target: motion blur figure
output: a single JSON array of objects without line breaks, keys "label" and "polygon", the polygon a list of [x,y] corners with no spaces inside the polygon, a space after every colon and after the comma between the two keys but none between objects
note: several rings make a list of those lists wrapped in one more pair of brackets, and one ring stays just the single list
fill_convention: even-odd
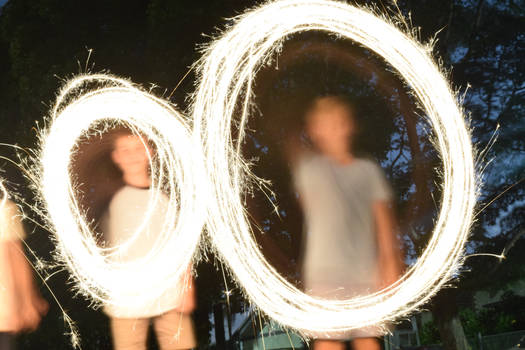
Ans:
[{"label": "motion blur figure", "polygon": [[[305,292],[311,295],[327,299],[346,299],[375,292],[395,282],[401,273],[401,256],[394,228],[394,220],[391,208],[391,190],[379,165],[372,160],[355,157],[353,142],[358,129],[353,106],[344,97],[328,96],[315,99],[305,114],[305,131],[312,147],[302,147],[297,140],[291,144],[294,182],[304,214],[305,240],[302,269]],[[314,349],[344,349],[344,341],[351,340],[354,350],[379,350],[380,346],[376,338],[382,335],[379,328],[368,327],[332,335],[314,334]]]},{"label": "motion blur figure", "polygon": [[[123,186],[113,196],[101,223],[102,231],[109,247],[115,247],[128,241],[140,226],[141,230],[139,235],[125,247],[121,247],[111,258],[116,263],[130,262],[145,256],[154,246],[163,227],[168,201],[167,196],[161,193],[151,216],[143,226],[144,218],[150,199],[154,194],[150,187],[149,160],[146,142],[141,136],[133,134],[130,130],[123,128],[114,132],[113,149],[111,155],[112,160],[122,173]],[[125,307],[106,305],[103,310],[109,315],[114,346],[115,350],[145,350],[149,325],[153,324],[161,350],[188,349],[195,347],[196,343],[191,315],[195,305],[195,288],[188,268],[187,274],[169,288],[153,303],[132,305]],[[167,264],[166,269],[172,268]],[[184,284],[189,281],[189,286]]]},{"label": "motion blur figure", "polygon": [[25,237],[25,233],[21,219],[21,214],[15,203],[6,198],[0,198],[0,350],[15,350],[14,338],[17,333],[24,331],[34,331],[38,326],[42,316],[47,312],[48,304],[40,295],[34,283],[32,272],[23,250],[21,242]]}]

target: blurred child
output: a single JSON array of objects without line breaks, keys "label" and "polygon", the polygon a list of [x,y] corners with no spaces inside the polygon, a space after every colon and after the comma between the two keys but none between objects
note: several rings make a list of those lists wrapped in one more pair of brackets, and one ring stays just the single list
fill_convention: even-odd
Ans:
[{"label": "blurred child", "polygon": [[32,331],[36,329],[43,315],[47,312],[48,304],[39,294],[34,284],[32,272],[24,253],[21,241],[26,236],[21,220],[21,215],[16,204],[0,195],[0,350],[9,350],[14,349],[14,335],[25,330]]},{"label": "blurred child", "polygon": [[[114,346],[115,350],[145,350],[149,325],[153,324],[161,350],[180,349],[189,349],[197,346],[190,314],[195,306],[195,289],[192,284],[181,296],[182,281],[192,279],[188,275],[178,284],[169,289],[150,305],[136,305],[125,308],[107,306],[103,309],[110,316],[110,320]],[[102,230],[110,247],[126,242],[142,223],[153,190],[149,188],[150,182],[148,151],[141,137],[124,128],[115,133],[111,157],[116,166],[121,170],[124,186],[112,197],[102,224]],[[167,197],[163,193],[152,216],[137,239],[115,258],[120,262],[131,261],[148,254],[162,228],[167,208]]]},{"label": "blurred child", "polygon": [[[328,96],[316,99],[307,111],[305,118],[305,130],[313,149],[307,150],[296,148],[300,155],[294,160],[293,171],[295,184],[303,210],[306,231],[305,248],[303,255],[303,277],[305,290],[309,294],[329,299],[346,299],[374,292],[395,282],[400,275],[401,261],[398,244],[394,231],[394,220],[391,209],[391,192],[381,168],[371,160],[355,157],[353,143],[357,128],[353,106],[340,96]],[[344,349],[342,341],[352,339],[353,348],[357,350],[379,350],[380,346],[375,337],[382,335],[374,327],[337,334],[334,338],[339,340],[316,339],[314,349]]]}]

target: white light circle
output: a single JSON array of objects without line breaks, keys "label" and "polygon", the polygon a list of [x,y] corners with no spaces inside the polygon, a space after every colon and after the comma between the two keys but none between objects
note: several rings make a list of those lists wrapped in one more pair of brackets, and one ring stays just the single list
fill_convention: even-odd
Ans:
[{"label": "white light circle", "polygon": [[[41,136],[40,168],[35,172],[40,178],[40,193],[46,208],[49,227],[53,228],[59,258],[74,277],[78,291],[97,303],[122,307],[152,303],[169,288],[179,283],[194,255],[204,223],[206,213],[203,204],[206,185],[203,168],[202,151],[198,143],[194,141],[189,127],[183,117],[168,103],[134,87],[127,81],[105,75],[85,75],[72,80],[61,92],[52,113],[49,127]],[[99,246],[77,202],[78,190],[73,182],[70,172],[71,159],[79,139],[96,125],[101,133],[116,124],[127,124],[154,144],[156,152],[155,161],[150,161],[153,191],[144,222],[150,217],[160,194],[164,191],[168,198],[166,216],[162,232],[158,235],[151,251],[141,258],[125,263],[117,263],[109,257],[113,254],[117,254],[142,233],[139,227],[129,240],[116,247],[103,248]],[[86,83],[96,83],[104,87],[79,95],[75,95]]]},{"label": "white light circle", "polygon": [[[431,57],[431,48],[422,45],[387,21],[366,10],[342,3],[322,0],[287,0],[273,2],[248,12],[238,18],[232,27],[210,45],[196,66],[201,81],[193,98],[194,131],[202,140],[206,157],[206,169],[217,201],[209,204],[208,229],[214,245],[251,301],[261,310],[280,323],[304,333],[324,333],[328,336],[336,332],[373,325],[385,325],[388,321],[400,318],[423,304],[451,278],[462,260],[463,248],[469,232],[477,193],[472,147],[464,116],[447,81]],[[342,301],[314,298],[303,293],[287,281],[267,262],[254,241],[241,198],[249,171],[239,151],[251,105],[253,79],[259,68],[275,55],[282,40],[288,35],[309,30],[318,30],[335,34],[359,43],[380,55],[394,67],[412,90],[427,114],[435,133],[435,145],[442,158],[443,192],[441,210],[431,239],[423,254],[398,283],[382,291],[369,295]],[[234,144],[231,133],[232,124],[239,127],[239,143]],[[240,106],[240,111],[234,116],[234,110]]]}]

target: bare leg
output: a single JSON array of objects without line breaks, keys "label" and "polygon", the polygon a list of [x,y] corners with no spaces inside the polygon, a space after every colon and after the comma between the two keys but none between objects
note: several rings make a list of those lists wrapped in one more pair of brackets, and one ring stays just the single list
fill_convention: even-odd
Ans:
[{"label": "bare leg", "polygon": [[114,348],[116,350],[146,350],[146,342],[150,319],[148,318],[139,318],[131,319],[110,317],[110,322]]},{"label": "bare leg", "polygon": [[187,349],[196,348],[196,341],[193,324],[191,316],[187,314],[183,314],[176,310],[172,310],[154,318],[154,325],[160,349],[163,350]]},{"label": "bare leg", "polygon": [[380,350],[380,345],[376,338],[357,338],[352,341],[352,344],[353,350]]},{"label": "bare leg", "polygon": [[329,340],[316,340],[314,344],[314,350],[344,350],[345,347],[343,343],[339,341]]}]

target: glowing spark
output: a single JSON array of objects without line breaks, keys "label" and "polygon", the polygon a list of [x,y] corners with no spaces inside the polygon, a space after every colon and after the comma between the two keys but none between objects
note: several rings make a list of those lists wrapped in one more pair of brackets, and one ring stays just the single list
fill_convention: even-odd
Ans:
[{"label": "glowing spark", "polygon": [[[384,325],[387,321],[399,318],[421,306],[451,278],[462,261],[463,248],[469,232],[477,191],[471,142],[462,112],[449,85],[430,55],[431,47],[422,45],[384,18],[379,18],[371,12],[342,3],[319,0],[287,0],[273,2],[242,15],[231,28],[209,46],[202,59],[196,66],[200,79],[200,85],[193,98],[194,131],[202,140],[206,157],[206,169],[216,201],[208,204],[208,230],[213,243],[252,302],[273,319],[302,332],[331,333],[375,324]],[[252,86],[255,73],[274,56],[285,36],[308,30],[317,30],[332,33],[359,43],[377,53],[392,65],[411,88],[426,112],[435,132],[435,144],[442,158],[443,170],[443,193],[441,211],[428,246],[417,262],[395,285],[376,293],[347,300],[325,300],[308,296],[286,281],[264,258],[253,239],[241,198],[250,172],[239,151],[251,103]],[[234,145],[231,134],[231,124],[240,125],[239,140]]]},{"label": "glowing spark", "polygon": [[465,259],[472,257],[485,256],[493,257],[496,258],[501,261],[501,260],[506,259],[506,257],[504,253],[497,255],[498,254],[484,253],[477,253],[475,254],[470,254],[466,256],[465,255]]},{"label": "glowing spark", "polygon": [[[84,75],[70,81],[61,92],[52,111],[49,128],[41,134],[42,146],[39,156],[40,164],[34,170],[34,175],[39,181],[39,192],[46,207],[48,224],[53,229],[60,260],[74,277],[79,291],[97,303],[122,307],[152,303],[170,286],[174,286],[186,270],[194,254],[204,222],[205,210],[203,196],[206,190],[201,148],[193,139],[189,128],[181,115],[168,103],[136,88],[128,81],[105,75]],[[155,161],[150,160],[153,193],[144,220],[144,224],[151,215],[159,193],[166,193],[169,201],[163,229],[150,252],[145,256],[130,262],[112,262],[111,255],[117,254],[141,234],[140,226],[129,240],[116,247],[104,248],[97,245],[95,237],[78,204],[79,194],[70,174],[70,163],[80,137],[84,135],[96,124],[98,132],[106,131],[116,124],[128,125],[153,143],[156,150]],[[77,96],[90,83],[95,83],[103,87]]]}]

